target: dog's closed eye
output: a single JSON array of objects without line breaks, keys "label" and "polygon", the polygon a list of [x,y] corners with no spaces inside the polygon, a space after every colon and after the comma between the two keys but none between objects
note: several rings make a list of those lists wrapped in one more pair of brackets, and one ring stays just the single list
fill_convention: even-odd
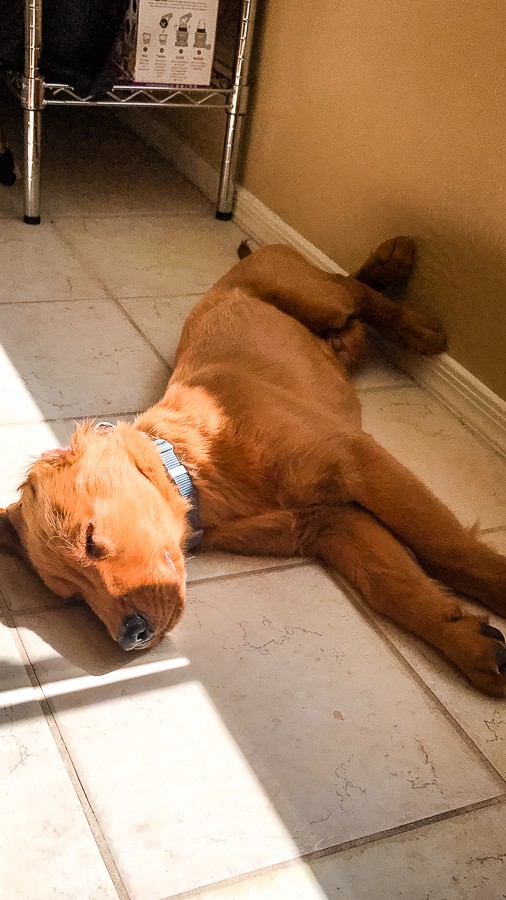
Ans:
[{"label": "dog's closed eye", "polygon": [[97,542],[94,536],[94,528],[93,523],[89,523],[86,532],[85,549],[86,547],[86,555],[91,558],[102,559],[107,555],[107,549],[101,544]]}]

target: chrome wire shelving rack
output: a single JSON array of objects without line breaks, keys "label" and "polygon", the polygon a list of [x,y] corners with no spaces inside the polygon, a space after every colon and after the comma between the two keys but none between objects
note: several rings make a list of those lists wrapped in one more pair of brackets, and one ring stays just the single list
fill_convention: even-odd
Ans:
[{"label": "chrome wire shelving rack", "polygon": [[20,99],[24,114],[24,221],[28,224],[40,224],[40,178],[42,114],[45,107],[54,106],[95,107],[145,107],[167,108],[222,109],[227,116],[215,217],[225,220],[232,218],[237,160],[242,123],[247,110],[248,96],[248,78],[256,5],[256,0],[243,0],[233,68],[228,68],[215,60],[210,87],[146,86],[120,81],[97,95],[82,96],[71,85],[46,82],[39,69],[42,34],[42,0],[25,0],[25,54],[23,75],[10,74],[6,76],[10,86]]}]

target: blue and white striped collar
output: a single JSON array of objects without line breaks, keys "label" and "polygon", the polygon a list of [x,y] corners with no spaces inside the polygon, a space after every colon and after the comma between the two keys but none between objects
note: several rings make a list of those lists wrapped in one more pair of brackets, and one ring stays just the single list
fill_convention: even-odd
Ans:
[{"label": "blue and white striped collar", "polygon": [[192,531],[186,545],[188,549],[192,549],[199,544],[203,536],[203,530],[200,525],[197,492],[191,480],[189,473],[176,454],[172,444],[163,439],[152,438],[152,442],[156,446],[167,472],[178,488],[182,496],[189,501],[191,505],[188,514],[188,518]]},{"label": "blue and white striped collar", "polygon": [[[199,544],[203,536],[203,530],[200,525],[197,492],[191,480],[189,473],[176,454],[172,444],[161,438],[150,438],[147,434],[143,434],[155,445],[164,466],[168,474],[177,487],[181,495],[191,503],[188,515],[188,519],[192,532],[186,544],[186,549],[192,549]],[[115,429],[116,426],[108,422],[100,422],[95,425],[95,430],[102,430]]]}]

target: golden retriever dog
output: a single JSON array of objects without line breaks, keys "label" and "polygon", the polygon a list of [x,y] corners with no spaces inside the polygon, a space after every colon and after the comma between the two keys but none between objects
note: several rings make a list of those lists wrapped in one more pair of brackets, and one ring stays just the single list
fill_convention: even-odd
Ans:
[{"label": "golden retriever dog", "polygon": [[369,325],[387,338],[425,353],[438,353],[446,346],[443,334],[417,313],[380,292],[408,274],[412,259],[412,243],[400,237],[384,244],[353,278],[324,273],[287,246],[266,246],[241,259],[201,300],[185,322],[172,376],[163,399],[130,423],[85,423],[77,427],[68,447],[46,452],[29,470],[17,503],[0,513],[0,541],[5,548],[24,553],[48,587],[63,598],[81,594],[124,650],[151,648],[179,622],[185,604],[185,551],[201,537],[201,546],[239,553],[313,557],[344,578],[372,608],[439,648],[482,692],[504,697],[506,686],[506,649],[502,634],[484,616],[465,614],[452,590],[473,597],[499,615],[506,616],[506,559],[477,539],[424,485],[362,429],[360,405],[348,372],[363,356]]}]

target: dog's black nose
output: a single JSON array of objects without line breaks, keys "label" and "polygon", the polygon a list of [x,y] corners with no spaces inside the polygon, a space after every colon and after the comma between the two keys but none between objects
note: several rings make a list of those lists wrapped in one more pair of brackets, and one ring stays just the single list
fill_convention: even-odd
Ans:
[{"label": "dog's black nose", "polygon": [[121,647],[126,650],[139,649],[148,642],[153,636],[154,632],[147,620],[142,614],[138,613],[124,617],[124,618],[117,640]]}]

